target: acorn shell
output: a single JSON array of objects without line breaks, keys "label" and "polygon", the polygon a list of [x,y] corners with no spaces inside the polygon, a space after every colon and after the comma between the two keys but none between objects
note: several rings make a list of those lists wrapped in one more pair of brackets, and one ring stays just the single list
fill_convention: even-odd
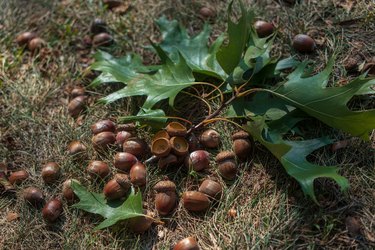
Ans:
[{"label": "acorn shell", "polygon": [[177,136],[182,137],[186,136],[187,132],[187,128],[185,126],[178,122],[172,122],[168,124],[166,128],[167,133],[172,137],[173,137]]},{"label": "acorn shell", "polygon": [[18,185],[25,181],[29,176],[28,172],[24,170],[20,170],[20,171],[13,172],[9,177],[9,182],[13,185]]},{"label": "acorn shell", "polygon": [[188,154],[189,150],[189,145],[185,138],[181,137],[173,137],[170,139],[170,143],[173,153],[178,156],[184,156]]},{"label": "acorn shell", "polygon": [[156,139],[152,142],[151,150],[152,154],[159,157],[163,157],[167,156],[170,152],[171,151],[171,147],[170,142],[168,138],[161,137]]},{"label": "acorn shell", "polygon": [[200,192],[196,191],[187,191],[182,194],[183,205],[187,210],[195,212],[199,212],[204,211],[209,207],[210,203],[210,202],[207,196],[204,194]]}]

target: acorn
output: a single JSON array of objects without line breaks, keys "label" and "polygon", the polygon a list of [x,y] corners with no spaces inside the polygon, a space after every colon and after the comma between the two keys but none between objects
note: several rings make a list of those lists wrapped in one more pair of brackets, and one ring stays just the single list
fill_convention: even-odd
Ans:
[{"label": "acorn", "polygon": [[84,96],[85,94],[85,90],[84,88],[79,86],[75,86],[70,93],[71,98],[74,98],[80,96]]},{"label": "acorn", "polygon": [[33,187],[29,187],[23,190],[23,198],[30,204],[35,207],[37,207],[41,205],[44,201],[44,196],[41,190],[37,188]]},{"label": "acorn", "polygon": [[217,162],[220,175],[224,177],[225,179],[232,180],[236,177],[237,171],[237,166],[235,160],[235,155],[233,152],[227,151],[222,151],[224,152],[220,152],[216,157],[216,162]]},{"label": "acorn", "polygon": [[117,132],[122,131],[127,131],[131,133],[133,133],[136,129],[136,125],[133,123],[128,123],[126,124],[119,124],[117,127]]},{"label": "acorn", "polygon": [[117,152],[114,159],[114,166],[118,169],[126,172],[130,170],[133,165],[138,161],[136,157],[133,154],[125,152]]},{"label": "acorn", "polygon": [[19,46],[23,46],[27,44],[28,44],[28,42],[37,37],[36,33],[32,32],[24,32],[20,34],[16,37],[15,41]]},{"label": "acorn", "polygon": [[232,135],[232,137],[233,143],[232,148],[235,154],[239,159],[244,160],[249,157],[249,156],[251,152],[251,142],[249,138],[250,136],[247,132],[243,131],[240,131]]},{"label": "acorn", "polygon": [[161,130],[159,131],[153,136],[152,141],[153,142],[158,139],[160,138],[164,138],[169,140],[170,138],[170,136],[166,130]]},{"label": "acorn", "polygon": [[219,145],[221,140],[220,135],[217,131],[212,129],[207,129],[209,130],[206,130],[201,134],[199,139],[201,144],[205,147],[210,148],[217,148]]},{"label": "acorn", "polygon": [[184,239],[179,241],[174,247],[173,250],[200,250],[200,249],[196,240],[192,237],[188,237]]},{"label": "acorn", "polygon": [[80,183],[78,180],[74,179],[68,179],[63,182],[62,192],[63,196],[67,201],[69,203],[73,203],[75,201],[77,197],[74,192],[72,188],[71,187],[73,181]]},{"label": "acorn", "polygon": [[129,227],[134,233],[141,234],[148,230],[151,226],[153,222],[152,215],[153,214],[149,211],[145,209],[143,209],[143,213],[149,217],[143,216],[133,217],[128,220],[128,225]]},{"label": "acorn", "polygon": [[104,187],[103,192],[107,200],[113,200],[118,199],[125,196],[129,189],[131,185],[128,175],[124,174],[116,174],[113,179],[108,182]]},{"label": "acorn", "polygon": [[159,158],[158,162],[158,166],[160,169],[164,169],[168,167],[168,166],[175,165],[178,163],[178,159],[175,155],[171,154],[169,154],[169,155],[165,157]]},{"label": "acorn", "polygon": [[62,213],[63,211],[63,209],[61,201],[58,199],[53,199],[48,202],[47,202],[43,208],[42,213],[43,218],[48,222],[50,223],[55,222]]},{"label": "acorn", "polygon": [[209,152],[208,152],[204,150],[197,150],[190,153],[190,154],[186,159],[185,165],[188,167],[190,167],[195,171],[201,171],[205,169],[209,168],[210,164],[210,160],[209,156],[210,156]]},{"label": "acorn", "polygon": [[152,143],[151,150],[152,154],[158,157],[163,157],[167,156],[170,152],[171,151],[171,147],[169,139],[162,137],[155,139]]},{"label": "acorn", "polygon": [[219,199],[222,193],[222,188],[221,184],[215,181],[209,179],[205,179],[201,184],[199,188],[199,192],[201,192],[212,198],[217,199]]},{"label": "acorn", "polygon": [[108,148],[109,146],[114,144],[116,140],[115,134],[114,133],[105,131],[106,132],[101,132],[92,137],[92,141],[94,149],[96,150],[100,150]]},{"label": "acorn", "polygon": [[177,197],[176,192],[176,187],[174,183],[168,180],[164,181],[161,181],[157,183],[154,187],[154,189],[157,193],[155,197],[155,207],[157,210],[159,214],[164,216],[169,214],[169,213],[173,211],[176,206]]},{"label": "acorn", "polygon": [[262,38],[270,36],[274,31],[274,27],[272,23],[267,22],[260,20],[255,22],[254,27],[259,37]]},{"label": "acorn", "polygon": [[195,151],[201,149],[201,146],[198,138],[193,134],[191,134],[188,138],[187,140],[189,145],[189,150],[190,152]]},{"label": "acorn", "polygon": [[292,45],[295,50],[301,53],[309,53],[313,52],[316,46],[314,39],[313,40],[310,36],[303,34],[299,34],[294,37]]},{"label": "acorn", "polygon": [[77,96],[69,102],[68,107],[68,111],[70,115],[74,118],[77,118],[80,114],[80,113],[84,111],[86,105],[86,101],[87,97],[85,96]]},{"label": "acorn", "polygon": [[130,138],[123,143],[123,151],[134,155],[139,158],[141,158],[145,156],[147,149],[147,144],[142,140],[138,138]]},{"label": "acorn", "polygon": [[103,0],[103,4],[108,6],[108,9],[112,9],[120,6],[123,4],[122,1],[116,0]]},{"label": "acorn", "polygon": [[93,35],[95,35],[101,33],[107,32],[107,26],[106,22],[99,18],[97,18],[91,23],[90,30]]},{"label": "acorn", "polygon": [[176,137],[172,137],[169,141],[173,152],[176,156],[184,156],[188,154],[189,150],[189,145],[185,138],[177,136]]},{"label": "acorn", "polygon": [[99,177],[101,179],[105,179],[110,173],[110,169],[107,163],[106,163],[102,161],[91,161],[88,166],[87,169],[87,171],[90,177],[94,179]]},{"label": "acorn", "polygon": [[55,162],[48,162],[47,165],[46,163],[42,169],[41,174],[43,180],[46,184],[50,184],[56,181],[60,177],[61,173],[61,171],[59,165]]},{"label": "acorn", "polygon": [[46,42],[42,39],[38,37],[36,37],[34,38],[28,42],[28,46],[27,46],[29,50],[33,52],[38,50],[45,46],[46,44]]},{"label": "acorn", "polygon": [[98,134],[102,132],[110,132],[114,133],[116,129],[116,127],[115,123],[110,120],[102,120],[95,123],[90,127],[92,132],[94,135]]},{"label": "acorn", "polygon": [[131,167],[129,175],[130,176],[130,180],[133,185],[141,187],[141,186],[145,186],[146,184],[147,173],[145,165],[140,162],[137,162]]},{"label": "acorn", "polygon": [[107,33],[103,32],[104,33],[100,33],[94,36],[92,41],[93,45],[93,46],[98,47],[102,47],[100,46],[106,47],[112,45],[114,41],[111,35]]},{"label": "acorn", "polygon": [[25,181],[29,176],[28,172],[24,170],[21,170],[19,171],[14,172],[9,176],[9,180],[10,184],[14,185],[18,185]]},{"label": "acorn", "polygon": [[86,149],[86,146],[83,145],[83,143],[77,140],[73,141],[68,145],[68,154],[72,156],[76,156],[85,153]]},{"label": "acorn", "polygon": [[123,143],[127,140],[133,136],[131,132],[125,131],[119,131],[118,133],[117,131],[116,138],[116,144],[122,147]]},{"label": "acorn", "polygon": [[204,211],[209,207],[210,203],[209,199],[208,198],[205,194],[198,191],[187,191],[182,194],[183,205],[187,210],[195,212],[199,212]]},{"label": "acorn", "polygon": [[199,12],[200,15],[204,18],[211,18],[215,17],[216,14],[214,9],[207,7],[202,7]]},{"label": "acorn", "polygon": [[170,137],[179,136],[177,137],[182,137],[186,136],[187,132],[187,128],[185,126],[178,122],[172,122],[167,125],[166,130]]}]

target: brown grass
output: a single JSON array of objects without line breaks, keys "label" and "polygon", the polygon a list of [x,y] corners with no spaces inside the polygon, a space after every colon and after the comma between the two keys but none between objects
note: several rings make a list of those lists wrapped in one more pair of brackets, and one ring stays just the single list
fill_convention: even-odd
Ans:
[{"label": "brown grass", "polygon": [[[102,91],[90,90],[89,106],[81,125],[69,116],[66,108],[71,87],[78,84],[83,85],[88,83],[82,75],[94,51],[80,48],[82,37],[89,33],[89,24],[94,17],[106,19],[117,44],[108,50],[117,56],[132,51],[141,54],[149,64],[157,59],[142,46],[149,43],[147,39],[159,40],[159,33],[152,21],[163,14],[177,19],[189,27],[190,32],[195,33],[201,29],[204,20],[198,14],[199,8],[206,4],[213,7],[217,13],[217,17],[209,21],[213,27],[213,38],[225,29],[225,10],[229,1],[172,1],[138,0],[132,1],[130,10],[123,15],[113,13],[103,8],[99,1],[90,2],[75,0],[53,1],[43,0],[33,1],[1,1],[0,25],[0,161],[7,162],[10,171],[25,169],[30,172],[31,178],[16,188],[16,195],[0,195],[0,249],[169,249],[179,240],[192,234],[196,237],[202,249],[283,249],[288,248],[307,249],[373,248],[375,243],[375,186],[374,151],[369,144],[356,139],[352,140],[349,146],[335,153],[326,150],[315,154],[313,160],[329,165],[338,164],[342,169],[341,173],[350,180],[351,187],[347,193],[341,193],[336,185],[327,180],[317,180],[316,189],[321,207],[304,197],[297,182],[290,178],[277,161],[259,144],[255,144],[253,159],[242,166],[241,175],[232,183],[221,183],[225,186],[223,198],[204,214],[188,214],[180,204],[173,215],[163,219],[166,225],[156,225],[143,235],[132,235],[123,224],[101,231],[92,231],[101,218],[81,212],[64,204],[64,214],[57,224],[46,225],[39,211],[32,209],[19,197],[24,187],[35,186],[43,190],[47,199],[60,196],[61,184],[65,178],[75,177],[92,190],[100,191],[103,183],[97,185],[87,180],[85,172],[86,162],[78,163],[66,155],[66,146],[71,140],[79,139],[90,145],[90,124],[102,118],[114,118],[128,114],[135,105],[124,101],[105,107],[95,104],[95,100],[103,95]],[[290,48],[290,41],[295,34],[309,32],[319,41],[318,51],[311,56],[298,56],[317,62],[319,71],[334,52],[337,56],[333,80],[345,83],[357,73],[346,73],[344,66],[348,58],[359,54],[360,62],[367,61],[374,55],[373,37],[375,37],[374,7],[371,1],[360,1],[349,11],[336,4],[350,1],[306,1],[291,8],[273,1],[244,1],[263,19],[274,21],[279,30],[274,49],[276,55],[296,54]],[[162,172],[149,165],[149,183],[145,191],[144,199],[150,210],[154,209],[151,187],[165,175],[180,182],[178,190],[180,194],[187,189],[196,189],[203,176],[190,175],[183,171]],[[27,30],[35,31],[48,42],[48,48],[35,57],[15,46],[13,40],[18,33]],[[49,161],[58,161],[65,175],[57,185],[45,186],[40,176],[41,165]],[[230,149],[230,135],[234,128],[221,122],[214,125],[225,136],[221,149]],[[360,233],[356,235],[348,233],[346,221],[347,217],[355,217],[360,223]],[[102,159],[111,164],[113,152],[101,157],[90,148],[88,153],[92,159]],[[329,130],[331,137],[340,139],[347,138],[345,134]],[[10,212],[16,212],[21,218],[11,221],[5,219]],[[228,217],[227,213],[232,207],[238,213],[235,218]],[[213,168],[208,173],[215,176],[217,171]]]}]

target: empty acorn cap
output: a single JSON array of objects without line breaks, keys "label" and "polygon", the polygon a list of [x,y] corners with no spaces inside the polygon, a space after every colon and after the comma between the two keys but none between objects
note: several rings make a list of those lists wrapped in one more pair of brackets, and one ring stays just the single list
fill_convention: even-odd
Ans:
[{"label": "empty acorn cap", "polygon": [[172,137],[170,140],[170,144],[173,151],[177,156],[183,156],[187,154],[189,149],[189,145],[185,138],[181,137]]},{"label": "empty acorn cap", "polygon": [[160,181],[154,186],[154,190],[157,192],[175,192],[176,190],[176,184],[169,180],[164,180],[166,181]]},{"label": "empty acorn cap", "polygon": [[248,139],[250,135],[248,135],[250,134],[244,131],[240,131],[235,133],[232,136],[232,140],[241,139]]},{"label": "empty acorn cap", "polygon": [[186,136],[187,132],[187,128],[185,126],[178,122],[172,122],[167,125],[166,130],[171,137],[175,136],[179,136],[183,137]]},{"label": "empty acorn cap", "polygon": [[170,138],[170,137],[167,131],[163,130],[161,130],[157,132],[152,139],[152,143],[153,142],[158,139],[161,138],[171,139]]},{"label": "empty acorn cap", "polygon": [[220,162],[230,159],[235,159],[235,154],[233,152],[229,151],[224,151],[217,154],[216,158],[216,162]]},{"label": "empty acorn cap", "polygon": [[171,146],[169,140],[166,138],[162,138],[162,137],[153,141],[152,144],[151,150],[154,155],[159,157],[163,157],[167,156],[170,152],[171,150]]}]

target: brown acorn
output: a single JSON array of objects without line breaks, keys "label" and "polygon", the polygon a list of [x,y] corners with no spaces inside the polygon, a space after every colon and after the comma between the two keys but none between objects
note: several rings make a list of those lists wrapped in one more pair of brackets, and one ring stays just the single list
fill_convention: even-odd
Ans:
[{"label": "brown acorn", "polygon": [[92,132],[94,135],[98,134],[102,132],[110,132],[114,133],[116,129],[116,127],[115,123],[110,120],[102,120],[95,123],[90,127]]},{"label": "brown acorn", "polygon": [[23,198],[30,204],[35,207],[39,207],[44,201],[44,196],[41,190],[37,188],[33,187],[29,187],[23,190]]},{"label": "brown acorn", "polygon": [[233,144],[232,147],[235,154],[240,160],[244,160],[249,157],[249,156],[251,152],[251,145],[250,136],[247,132],[243,131],[240,131],[232,135]]},{"label": "brown acorn", "polygon": [[102,161],[91,161],[88,166],[87,169],[87,171],[91,178],[95,179],[96,178],[105,179],[110,173],[110,169],[107,163],[106,163]]},{"label": "brown acorn", "polygon": [[146,185],[147,177],[147,171],[145,165],[140,162],[137,162],[131,167],[130,172],[130,180],[133,185],[141,187]]},{"label": "brown acorn", "polygon": [[79,96],[84,96],[85,94],[85,90],[84,88],[79,86],[75,86],[71,92],[70,93],[71,98],[75,98]]},{"label": "brown acorn", "polygon": [[160,181],[154,186],[154,190],[157,192],[161,192],[165,193],[170,192],[176,192],[176,184],[169,180],[162,180],[164,181]]},{"label": "brown acorn", "polygon": [[216,199],[220,198],[220,197],[222,193],[222,188],[221,184],[215,181],[209,179],[205,179],[201,184],[199,188],[199,192],[201,192],[212,198]]},{"label": "brown acorn", "polygon": [[196,240],[192,237],[188,237],[186,238],[181,240],[174,246],[173,250],[200,250],[200,249]]},{"label": "brown acorn", "polygon": [[208,152],[204,150],[197,150],[193,152],[186,158],[186,160],[185,165],[192,168],[195,171],[201,171],[205,169],[209,168],[210,164],[210,160],[209,156],[210,156],[209,152]]},{"label": "brown acorn", "polygon": [[28,42],[37,37],[37,35],[33,32],[24,32],[20,34],[16,37],[15,42],[16,40],[16,42],[19,46],[23,46],[27,44]]},{"label": "brown acorn", "polygon": [[116,138],[116,144],[120,146],[121,148],[123,144],[126,140],[127,140],[133,136],[131,132],[125,131],[119,131],[118,133],[117,131]]},{"label": "brown acorn", "polygon": [[114,144],[116,140],[115,134],[111,132],[107,132],[101,132],[92,137],[92,141],[94,149],[96,150],[100,150],[107,149],[109,146]]},{"label": "brown acorn", "polygon": [[117,127],[117,132],[122,131],[127,131],[131,133],[133,133],[136,129],[136,125],[133,123],[128,123],[126,124],[119,124]]},{"label": "brown acorn", "polygon": [[103,32],[104,33],[100,33],[94,36],[92,41],[93,45],[93,46],[98,47],[106,47],[112,45],[114,42],[113,38],[110,34]]},{"label": "brown acorn", "polygon": [[212,129],[207,129],[209,130],[206,130],[201,134],[199,139],[201,144],[205,147],[210,148],[217,148],[219,145],[221,140],[220,135],[217,131]]},{"label": "brown acorn", "polygon": [[145,156],[147,149],[147,144],[142,140],[138,138],[130,138],[123,143],[123,151],[134,155],[139,158],[141,158]]},{"label": "brown acorn", "polygon": [[202,7],[199,12],[200,15],[204,18],[211,18],[215,17],[216,14],[214,9],[207,7]]},{"label": "brown acorn", "polygon": [[176,194],[176,187],[174,183],[168,180],[164,181],[161,181],[157,183],[154,187],[154,189],[157,193],[155,197],[155,207],[160,215],[167,215],[173,211],[176,206],[177,197]]},{"label": "brown acorn", "polygon": [[185,126],[178,122],[172,122],[167,125],[166,130],[170,137],[179,136],[177,137],[182,137],[186,136],[187,132],[187,128]]},{"label": "brown acorn", "polygon": [[24,170],[21,170],[19,171],[14,172],[9,176],[9,180],[10,184],[14,185],[18,185],[25,181],[29,176],[28,172]]},{"label": "brown acorn", "polygon": [[133,154],[125,152],[117,152],[114,159],[114,166],[118,169],[125,172],[129,171],[134,164],[138,161],[136,157]]},{"label": "brown acorn", "polygon": [[191,134],[188,138],[187,140],[189,145],[189,151],[191,152],[201,149],[201,146],[198,138],[193,134]]},{"label": "brown acorn", "polygon": [[34,52],[40,49],[46,45],[46,42],[42,39],[38,37],[36,37],[34,38],[28,42],[28,46],[27,46],[30,51]]},{"label": "brown acorn", "polygon": [[195,212],[199,212],[204,211],[209,207],[210,203],[210,202],[207,196],[204,194],[200,192],[196,191],[187,191],[182,194],[183,205],[187,210]]},{"label": "brown acorn", "polygon": [[272,23],[267,22],[260,20],[255,22],[254,27],[259,37],[262,38],[270,36],[274,31],[274,27]]},{"label": "brown acorn", "polygon": [[85,96],[77,96],[69,102],[68,107],[68,111],[70,115],[74,118],[77,118],[84,110],[86,105],[86,101],[87,97]]},{"label": "brown acorn", "polygon": [[189,150],[189,145],[185,138],[176,136],[178,137],[173,137],[169,140],[173,153],[177,156],[184,156],[188,154]]},{"label": "brown acorn", "polygon": [[114,178],[107,183],[104,187],[103,192],[107,200],[113,200],[121,198],[125,196],[129,189],[131,185],[128,175],[124,174],[116,174]]},{"label": "brown acorn", "polygon": [[228,151],[224,151],[219,153],[216,157],[216,162],[217,162],[220,175],[224,177],[225,179],[232,180],[236,177],[237,173],[237,165],[235,161],[235,154],[232,152]]},{"label": "brown acorn", "polygon": [[69,204],[73,203],[76,199],[77,197],[74,192],[72,188],[71,187],[73,181],[80,183],[78,180],[74,179],[68,179],[63,183],[62,192],[63,196],[67,201]]},{"label": "brown acorn", "polygon": [[128,221],[128,225],[129,227],[134,233],[141,234],[147,231],[151,226],[153,222],[152,215],[153,214],[149,211],[145,209],[143,211],[144,214],[148,216],[149,217],[144,216],[134,217],[129,219]]},{"label": "brown acorn", "polygon": [[171,154],[169,154],[169,155],[165,157],[159,158],[158,162],[158,166],[160,169],[164,169],[168,167],[168,166],[172,166],[177,164],[178,163],[178,159],[175,155]]},{"label": "brown acorn", "polygon": [[170,152],[171,151],[171,147],[170,142],[168,138],[161,137],[156,139],[152,142],[151,150],[152,154],[159,157],[163,157],[167,156]]},{"label": "brown acorn", "polygon": [[83,145],[83,143],[77,140],[73,141],[68,145],[68,154],[76,157],[80,155],[84,155],[86,151],[86,146]]},{"label": "brown acorn", "polygon": [[101,19],[97,18],[91,23],[90,29],[91,33],[95,35],[100,33],[107,32],[107,26],[106,22]]},{"label": "brown acorn", "polygon": [[59,165],[55,162],[48,162],[47,165],[46,163],[42,169],[41,174],[43,180],[46,184],[50,184],[55,182],[60,177],[61,173],[61,171]]},{"label": "brown acorn", "polygon": [[307,35],[303,34],[299,34],[294,37],[292,45],[295,50],[301,53],[309,53],[313,52],[316,46],[314,39],[313,39]]},{"label": "brown acorn", "polygon": [[61,201],[58,199],[53,199],[48,202],[45,205],[42,211],[42,215],[45,220],[50,223],[55,222],[62,213],[63,211],[63,209]]}]

